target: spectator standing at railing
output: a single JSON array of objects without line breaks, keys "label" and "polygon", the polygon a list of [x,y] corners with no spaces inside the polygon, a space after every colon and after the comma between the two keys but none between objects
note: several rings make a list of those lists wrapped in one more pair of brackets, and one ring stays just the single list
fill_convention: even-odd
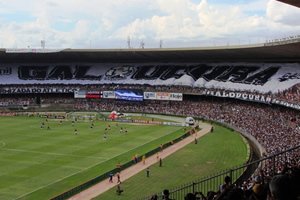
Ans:
[{"label": "spectator standing at railing", "polygon": [[221,196],[226,196],[227,194],[230,190],[231,188],[232,190],[232,181],[230,176],[226,176],[224,179],[224,183],[220,186],[220,192]]},{"label": "spectator standing at railing", "polygon": [[169,195],[170,196],[169,190],[168,189],[164,189],[163,192],[163,193],[162,199],[165,200],[173,200],[171,199],[170,199]]}]

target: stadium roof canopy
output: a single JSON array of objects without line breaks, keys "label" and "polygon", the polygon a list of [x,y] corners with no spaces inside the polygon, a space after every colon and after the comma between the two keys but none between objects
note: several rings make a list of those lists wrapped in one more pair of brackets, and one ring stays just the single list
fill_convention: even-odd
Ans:
[{"label": "stadium roof canopy", "polygon": [[62,50],[40,49],[0,49],[0,63],[57,63],[84,62],[115,63],[132,63],[155,62],[227,62],[300,62],[300,36],[295,37],[285,38],[279,40],[269,41],[269,43],[249,46],[229,46],[217,47],[195,48],[180,48],[142,49],[66,49]]},{"label": "stadium roof canopy", "polygon": [[300,0],[278,0],[278,1],[292,5],[300,8]]}]

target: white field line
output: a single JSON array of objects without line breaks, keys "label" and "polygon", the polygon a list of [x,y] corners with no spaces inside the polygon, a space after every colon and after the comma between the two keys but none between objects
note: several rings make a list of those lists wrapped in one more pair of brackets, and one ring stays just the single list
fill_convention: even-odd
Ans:
[{"label": "white field line", "polygon": [[140,147],[152,142],[156,140],[166,136],[173,133],[174,132],[169,132],[171,133],[161,136],[163,137],[156,138],[141,145],[128,150],[128,151],[121,153],[107,160],[99,162],[91,166],[84,168],[79,171],[69,175],[56,180],[46,185],[39,187],[38,188],[34,190],[24,194],[16,198],[17,199],[19,199],[28,195],[39,190],[44,188],[61,181],[65,179],[75,175],[82,172],[83,171],[87,170],[96,166],[103,163],[113,159],[121,155],[129,152]]},{"label": "white field line", "polygon": [[1,143],[0,148],[3,148],[7,145],[6,144],[4,141],[0,141],[0,145]]},{"label": "white field line", "polygon": [[[37,164],[43,166],[56,166],[54,167],[58,166],[54,164],[49,164],[43,163],[36,161],[20,161],[21,164],[25,163],[28,164]],[[79,170],[83,168],[81,167],[79,167],[67,165],[63,165],[62,168],[69,168]],[[8,159],[4,159],[6,162],[6,160],[11,161]],[[1,175],[1,171],[0,173]]]},{"label": "white field line", "polygon": [[91,158],[96,159],[94,158],[100,159],[105,157],[88,156],[81,156],[69,154],[52,153],[43,152],[28,150],[20,149],[8,148],[4,148],[1,150],[11,151],[18,152],[22,152],[33,153],[45,155],[63,156],[73,157],[82,158]]}]

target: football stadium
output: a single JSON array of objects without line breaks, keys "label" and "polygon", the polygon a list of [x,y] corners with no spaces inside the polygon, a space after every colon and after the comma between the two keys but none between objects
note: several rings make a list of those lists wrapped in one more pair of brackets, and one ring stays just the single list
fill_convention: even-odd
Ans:
[{"label": "football stadium", "polygon": [[[183,200],[253,200],[276,199],[296,200],[300,198],[300,35],[287,37],[255,44],[184,48],[71,49],[25,48],[4,48],[0,49],[0,190],[0,200],[42,200],[46,199],[59,200],[67,199],[74,200],[160,200],[164,199]],[[299,8],[299,1],[281,1]]]}]

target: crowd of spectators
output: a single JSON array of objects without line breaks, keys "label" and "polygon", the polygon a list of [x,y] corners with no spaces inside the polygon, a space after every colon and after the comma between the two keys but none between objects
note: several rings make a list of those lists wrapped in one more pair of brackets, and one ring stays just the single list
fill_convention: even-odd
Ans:
[{"label": "crowd of spectators", "polygon": [[34,99],[32,98],[24,97],[26,98],[17,98],[5,97],[1,97],[0,100],[0,107],[4,107],[19,106],[25,106],[25,105],[27,106],[34,103]]},{"label": "crowd of spectators", "polygon": [[298,200],[300,197],[300,167],[293,167],[291,168],[285,168],[285,170],[272,176],[266,176],[262,174],[254,177],[252,180],[245,181],[242,185],[236,185],[231,182],[231,178],[228,176],[225,177],[224,182],[220,187],[219,191],[210,191],[205,195],[200,192],[190,193],[186,194],[184,200]]},{"label": "crowd of spectators", "polygon": [[300,101],[300,84],[297,84],[292,87],[284,91],[279,93],[276,95],[278,99],[285,100],[285,101],[293,103],[294,102],[299,103]]},{"label": "crowd of spectators", "polygon": [[55,97],[41,97],[41,104],[57,104],[55,105],[62,104],[73,104],[75,102],[73,98],[66,98],[54,96]]}]

